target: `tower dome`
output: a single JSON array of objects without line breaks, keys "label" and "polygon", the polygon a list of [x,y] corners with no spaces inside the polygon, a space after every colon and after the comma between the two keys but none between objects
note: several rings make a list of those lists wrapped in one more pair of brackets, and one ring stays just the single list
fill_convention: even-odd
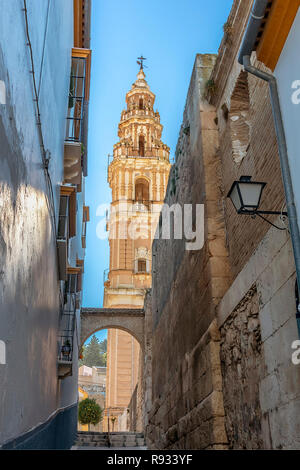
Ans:
[{"label": "tower dome", "polygon": [[142,68],[141,67],[137,75],[137,79],[136,80],[132,86],[132,89],[137,88],[145,88],[150,89],[148,84],[145,78],[145,74]]}]

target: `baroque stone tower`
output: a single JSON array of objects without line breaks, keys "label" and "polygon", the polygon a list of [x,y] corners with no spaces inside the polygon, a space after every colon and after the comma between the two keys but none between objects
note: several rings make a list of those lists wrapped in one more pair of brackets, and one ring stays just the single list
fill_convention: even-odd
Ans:
[{"label": "baroque stone tower", "polygon": [[[126,95],[126,109],[122,111],[118,130],[119,142],[114,145],[113,157],[108,170],[108,181],[112,191],[112,202],[108,224],[110,249],[110,262],[108,278],[104,288],[104,307],[125,308],[143,308],[146,289],[151,287],[151,248],[162,204],[164,200],[170,168],[169,155],[169,147],[161,141],[162,127],[159,113],[153,109],[155,98],[145,78],[142,60],[140,69],[130,91]],[[108,343],[106,407],[114,414],[120,415],[122,410],[126,409],[137,384],[139,360],[139,346],[136,340],[127,333],[119,330],[108,330]]]}]

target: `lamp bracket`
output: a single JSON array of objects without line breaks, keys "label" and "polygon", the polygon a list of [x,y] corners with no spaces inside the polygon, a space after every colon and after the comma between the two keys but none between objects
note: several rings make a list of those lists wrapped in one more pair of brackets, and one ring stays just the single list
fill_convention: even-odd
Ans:
[{"label": "lamp bracket", "polygon": [[285,217],[289,216],[287,212],[267,211],[254,211],[240,210],[239,213],[243,215],[251,215],[254,219],[256,215],[258,216],[271,225],[275,228],[283,231],[289,229],[286,227],[279,227],[270,221],[261,214],[270,215],[280,215]]},{"label": "lamp bracket", "polygon": [[287,212],[277,211],[262,211],[258,210],[254,211],[250,211],[243,209],[242,208],[239,212],[240,214],[247,215],[257,215],[261,214],[268,215],[277,215],[288,216],[288,214]]}]

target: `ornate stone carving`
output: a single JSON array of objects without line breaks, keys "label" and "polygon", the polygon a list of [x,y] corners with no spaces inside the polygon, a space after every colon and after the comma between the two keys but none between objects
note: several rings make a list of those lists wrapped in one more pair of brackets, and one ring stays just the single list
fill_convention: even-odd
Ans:
[{"label": "ornate stone carving", "polygon": [[151,260],[151,250],[149,250],[145,247],[140,247],[135,250],[135,259],[144,259]]}]

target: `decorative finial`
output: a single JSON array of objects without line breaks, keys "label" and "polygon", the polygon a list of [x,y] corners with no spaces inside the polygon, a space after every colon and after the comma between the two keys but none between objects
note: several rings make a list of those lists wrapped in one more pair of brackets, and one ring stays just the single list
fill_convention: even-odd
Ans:
[{"label": "decorative finial", "polygon": [[140,70],[143,70],[144,65],[143,62],[148,59],[144,58],[141,54],[141,57],[138,57],[137,63],[140,65]]}]

